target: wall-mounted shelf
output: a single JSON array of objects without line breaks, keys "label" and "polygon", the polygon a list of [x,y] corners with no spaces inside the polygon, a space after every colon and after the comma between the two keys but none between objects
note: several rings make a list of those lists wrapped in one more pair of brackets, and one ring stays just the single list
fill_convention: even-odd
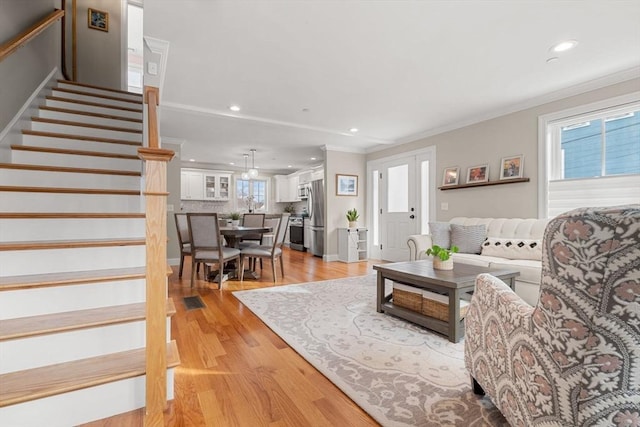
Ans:
[{"label": "wall-mounted shelf", "polygon": [[470,183],[457,185],[447,186],[442,186],[438,188],[443,191],[447,190],[451,190],[464,188],[479,187],[497,185],[517,183],[529,182],[531,178],[514,178],[514,179],[476,183]]}]

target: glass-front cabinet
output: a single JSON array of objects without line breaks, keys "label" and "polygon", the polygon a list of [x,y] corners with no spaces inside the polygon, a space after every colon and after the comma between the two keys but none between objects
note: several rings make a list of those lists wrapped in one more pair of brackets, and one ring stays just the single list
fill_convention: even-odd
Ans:
[{"label": "glass-front cabinet", "polygon": [[204,200],[214,200],[218,201],[223,200],[227,201],[230,197],[230,189],[231,175],[224,173],[205,173],[204,176]]}]

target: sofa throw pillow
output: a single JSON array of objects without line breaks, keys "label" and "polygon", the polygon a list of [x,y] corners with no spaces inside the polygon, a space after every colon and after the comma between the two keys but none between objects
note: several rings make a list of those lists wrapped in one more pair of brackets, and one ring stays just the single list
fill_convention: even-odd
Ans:
[{"label": "sofa throw pillow", "polygon": [[430,222],[429,225],[430,232],[432,239],[432,243],[441,247],[446,248],[450,248],[450,224],[447,222]]},{"label": "sofa throw pillow", "polygon": [[480,254],[482,249],[482,244],[486,237],[486,225],[474,225],[466,226],[454,224],[450,224],[451,230],[451,245],[458,247],[460,253]]},{"label": "sofa throw pillow", "polygon": [[542,241],[538,239],[493,238],[491,237],[486,239],[482,246],[482,255],[500,257],[508,259],[541,260],[542,256]]}]

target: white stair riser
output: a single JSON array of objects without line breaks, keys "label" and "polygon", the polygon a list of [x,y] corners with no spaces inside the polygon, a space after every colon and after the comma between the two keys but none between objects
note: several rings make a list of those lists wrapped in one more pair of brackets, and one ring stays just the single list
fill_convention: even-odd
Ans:
[{"label": "white stair riser", "polygon": [[[142,109],[142,105],[138,102],[131,102],[116,100],[105,98],[88,95],[85,95],[60,91],[56,89],[52,89],[52,96],[63,98],[95,103],[98,103],[106,105],[120,107],[136,109]],[[107,96],[113,96],[112,94]]]},{"label": "white stair riser", "polygon": [[113,139],[136,142],[142,142],[142,135],[136,133],[92,128],[88,127],[67,125],[60,124],[39,122],[31,122],[31,129],[35,131],[58,133],[72,135],[77,135]]},{"label": "white stair riser", "polygon": [[118,247],[77,248],[5,251],[0,251],[0,265],[2,265],[0,276],[16,276],[34,274],[59,273],[73,271],[87,271],[116,268],[141,267],[145,265],[145,246],[124,246]]},{"label": "white stair riser", "polygon": [[4,212],[77,212],[132,213],[141,212],[144,208],[142,196],[102,195],[80,194],[36,193],[20,192],[0,192],[0,210]]},{"label": "white stair riser", "polygon": [[28,146],[54,148],[68,149],[88,151],[116,153],[117,154],[137,155],[137,151],[141,146],[90,141],[75,139],[60,138],[44,136],[30,135],[26,134],[22,136],[22,145]]},{"label": "white stair riser", "polygon": [[146,282],[144,278],[134,280],[127,280],[49,287],[4,291],[0,293],[0,320],[22,317],[111,306],[145,302],[146,294]]},{"label": "white stair riser", "polygon": [[95,88],[80,86],[66,83],[58,82],[57,87],[65,89],[87,93],[92,94],[108,96],[115,97],[132,100],[138,102],[142,99],[140,95],[125,93],[117,92]]},{"label": "white stair riser", "polygon": [[145,219],[127,219],[123,218],[109,219],[74,219],[0,219],[0,241],[9,242],[27,241],[85,239],[145,238]]},{"label": "white stair riser", "polygon": [[57,153],[40,152],[36,152],[17,150],[12,150],[12,163],[39,165],[60,166],[107,169],[129,171],[141,171],[142,167],[142,163],[140,160],[93,156],[61,154]]},{"label": "white stair riser", "polygon": [[52,334],[4,341],[0,342],[0,374],[34,368],[52,364],[61,363],[91,357],[99,356],[107,353],[131,350],[145,346],[145,321],[133,322]]},{"label": "white stair riser", "polygon": [[142,113],[140,112],[122,110],[115,108],[103,107],[80,104],[72,102],[67,102],[60,100],[53,100],[47,99],[44,105],[54,107],[84,111],[96,113],[114,115],[131,118],[142,119]]},{"label": "white stair riser", "polygon": [[136,130],[142,130],[142,123],[134,122],[123,120],[113,119],[80,114],[69,113],[49,110],[45,109],[40,109],[38,112],[38,117],[50,119],[70,121],[107,126],[118,127]]},{"label": "white stair riser", "polygon": [[0,168],[0,185],[25,186],[47,186],[73,188],[90,188],[113,189],[140,190],[140,186],[141,178],[136,176],[130,176],[84,173],[61,172],[49,171],[36,171],[20,169],[6,169]]},{"label": "white stair riser", "polygon": [[[102,419],[141,408],[145,406],[145,375],[134,378],[128,379],[28,402],[21,404],[0,408],[0,425],[15,427],[32,427],[36,426],[61,427],[84,424],[88,422]],[[174,369],[168,369],[167,374],[167,399],[172,400],[174,396]]]}]

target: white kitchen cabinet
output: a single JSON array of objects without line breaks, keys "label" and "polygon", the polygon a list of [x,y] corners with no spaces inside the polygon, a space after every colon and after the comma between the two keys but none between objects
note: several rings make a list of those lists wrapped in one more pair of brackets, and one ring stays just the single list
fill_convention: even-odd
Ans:
[{"label": "white kitchen cabinet", "polygon": [[319,169],[314,169],[311,174],[311,181],[319,180],[324,179],[324,169],[322,168],[317,168]]},{"label": "white kitchen cabinet", "polygon": [[204,176],[202,172],[183,170],[181,173],[181,199],[192,200],[200,200],[204,199]]},{"label": "white kitchen cabinet", "polygon": [[298,197],[299,175],[290,175],[288,176],[289,182],[289,194],[290,202],[296,202],[301,200]]},{"label": "white kitchen cabinet", "polygon": [[310,170],[305,170],[307,171],[302,171],[298,176],[298,184],[305,184],[309,183],[312,179],[311,178],[312,174]]},{"label": "white kitchen cabinet", "polygon": [[367,228],[338,228],[338,260],[349,263],[353,262],[364,261],[368,260],[368,253]]},{"label": "white kitchen cabinet", "polygon": [[231,175],[227,173],[216,173],[206,172],[203,174],[204,186],[204,200],[228,201],[230,197],[230,191]]},{"label": "white kitchen cabinet", "polygon": [[274,175],[275,185],[275,202],[291,202],[289,186],[289,177],[282,175]]}]

